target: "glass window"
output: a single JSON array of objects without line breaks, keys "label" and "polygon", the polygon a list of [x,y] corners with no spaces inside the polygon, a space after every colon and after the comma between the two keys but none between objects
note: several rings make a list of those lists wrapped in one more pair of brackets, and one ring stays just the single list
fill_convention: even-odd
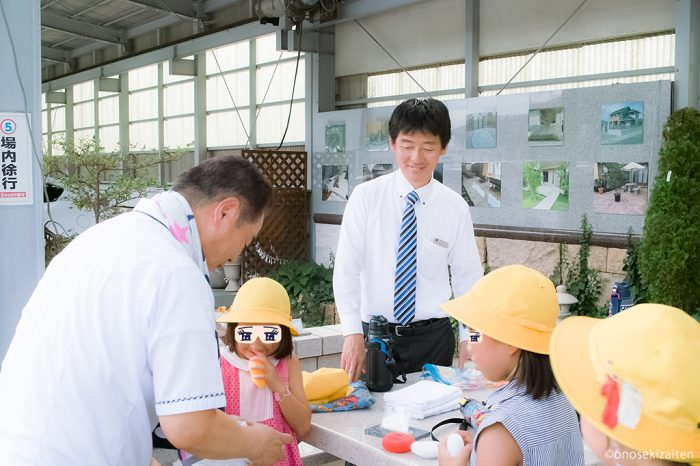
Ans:
[{"label": "glass window", "polygon": [[119,125],[110,125],[112,126],[100,127],[99,132],[99,140],[100,144],[106,152],[115,152],[119,150]]},{"label": "glass window", "polygon": [[85,128],[89,127],[94,126],[95,122],[94,113],[94,105],[93,101],[89,101],[84,103],[78,104],[73,105],[74,119],[74,124],[75,128]]},{"label": "glass window", "polygon": [[79,129],[81,130],[76,129],[74,132],[74,141],[76,145],[83,141],[88,141],[93,140],[95,136],[95,132],[94,128],[89,128],[87,129]]},{"label": "glass window", "polygon": [[250,104],[249,93],[249,71],[245,71],[230,73],[224,75],[226,81],[220,76],[213,76],[207,79],[207,99],[206,107],[207,111],[229,108],[234,108],[234,104],[231,95],[235,101],[235,107],[244,107]]},{"label": "glass window", "polygon": [[115,96],[104,98],[99,99],[99,124],[102,125],[114,124],[119,122],[119,98],[116,94]]},{"label": "glass window", "polygon": [[61,131],[55,132],[52,133],[52,155],[63,155],[64,153],[63,149],[58,143],[65,140],[65,132]]},{"label": "glass window", "polygon": [[[605,73],[630,71],[651,68],[673,66],[675,61],[675,33],[664,33],[655,35],[588,44],[564,49],[546,50],[539,53],[511,82],[515,83],[545,79],[563,78]],[[479,82],[481,86],[506,84],[530,57],[531,53],[510,56],[483,58],[479,66]],[[500,93],[508,94],[606,85],[610,84],[652,81],[663,79],[673,79],[673,73],[662,73],[653,75],[645,75],[559,83],[539,86],[527,86],[516,88],[507,88]],[[488,90],[481,95],[495,95],[499,90]]]},{"label": "glass window", "polygon": [[245,124],[245,130],[248,131],[248,126],[249,110],[240,110],[240,118],[233,109],[232,111],[223,112],[207,115],[207,147],[238,146],[243,146],[247,145],[247,137],[240,120],[241,118]]},{"label": "glass window", "polygon": [[179,115],[191,113],[194,113],[194,83],[191,81],[186,83],[171,85],[165,87],[163,96],[164,102],[164,116]]},{"label": "glass window", "polygon": [[54,132],[61,131],[65,131],[65,104],[60,106],[51,106],[52,131]]},{"label": "glass window", "polygon": [[[257,131],[257,144],[279,144],[285,129],[289,110],[289,103],[279,105],[262,107],[258,116],[256,125]],[[285,145],[294,142],[305,141],[305,107],[303,102],[293,104],[290,124],[285,139]]]},{"label": "glass window", "polygon": [[206,52],[206,71],[208,76],[219,73],[219,66],[222,72],[235,69],[244,68],[249,66],[249,42],[246,40],[214,49]]},{"label": "glass window", "polygon": [[[260,37],[255,39],[256,43],[256,63],[260,64],[277,61],[280,57],[280,52],[277,48],[276,39],[276,34],[272,34]],[[298,52],[292,52],[282,51],[281,58],[296,57]]]},{"label": "glass window", "polygon": [[191,147],[194,145],[194,117],[188,116],[189,117],[171,118],[164,120],[164,147],[172,149],[176,148]]},{"label": "glass window", "polygon": [[138,122],[130,123],[129,143],[137,150],[158,150],[158,121],[150,121],[148,122]]},{"label": "glass window", "polygon": [[152,118],[157,118],[158,114],[158,93],[157,89],[152,89],[150,90],[136,92],[129,95],[129,117],[130,121],[147,119]]},{"label": "glass window", "polygon": [[88,81],[83,83],[77,84],[73,86],[73,102],[75,103],[82,102],[88,100],[94,99],[94,81]]},{"label": "glass window", "polygon": [[[287,100],[291,97],[295,71],[296,61],[290,61],[279,64],[273,78],[274,65],[266,65],[257,70],[257,103],[261,103],[269,84],[269,90],[265,101],[266,103],[277,102]],[[304,63],[300,60],[296,84],[294,90],[294,98],[304,98],[305,90],[305,75],[304,77],[305,68]]]},{"label": "glass window", "polygon": [[156,86],[158,83],[158,64],[152,65],[132,70],[130,70],[128,74],[129,88],[130,91]]}]

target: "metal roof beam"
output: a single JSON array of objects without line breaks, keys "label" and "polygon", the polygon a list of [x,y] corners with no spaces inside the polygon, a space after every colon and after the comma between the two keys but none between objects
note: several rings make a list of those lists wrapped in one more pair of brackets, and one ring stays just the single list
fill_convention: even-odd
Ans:
[{"label": "metal roof beam", "polygon": [[41,20],[42,26],[74,35],[86,38],[90,40],[95,40],[112,44],[121,44],[119,31],[115,29],[104,27],[84,21],[67,18],[51,11],[44,10],[41,14]]},{"label": "metal roof beam", "polygon": [[166,14],[174,13],[174,14],[191,18],[197,18],[196,3],[191,1],[181,0],[126,0],[126,2],[132,4],[153,9]]},{"label": "metal roof beam", "polygon": [[41,58],[50,61],[60,63],[68,63],[68,52],[46,46],[41,46]]}]

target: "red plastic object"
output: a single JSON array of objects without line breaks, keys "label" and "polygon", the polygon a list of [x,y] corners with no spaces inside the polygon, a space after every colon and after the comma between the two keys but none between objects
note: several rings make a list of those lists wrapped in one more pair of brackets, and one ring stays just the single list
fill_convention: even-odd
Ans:
[{"label": "red plastic object", "polygon": [[386,451],[394,453],[402,453],[410,451],[410,445],[415,442],[415,438],[407,433],[392,432],[385,435],[382,439],[382,446]]}]

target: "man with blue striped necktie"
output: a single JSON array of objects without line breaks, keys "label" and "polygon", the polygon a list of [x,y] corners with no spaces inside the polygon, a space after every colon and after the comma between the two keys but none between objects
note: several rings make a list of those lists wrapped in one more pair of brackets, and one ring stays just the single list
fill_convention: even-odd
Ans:
[{"label": "man with blue striped necktie", "polygon": [[[469,207],[462,197],[433,178],[433,174],[451,139],[451,126],[449,112],[443,103],[434,99],[409,99],[395,108],[389,121],[390,146],[395,155],[399,170],[356,186],[345,209],[334,268],[334,292],[345,340],[340,365],[354,381],[364,372],[365,349],[364,341],[372,315],[383,315],[388,321],[393,340],[393,351],[404,373],[419,371],[426,362],[451,366],[455,350],[455,341],[448,317],[438,306],[453,295],[464,294],[483,274],[475,240]],[[460,362],[466,354],[466,331],[460,330]]]}]

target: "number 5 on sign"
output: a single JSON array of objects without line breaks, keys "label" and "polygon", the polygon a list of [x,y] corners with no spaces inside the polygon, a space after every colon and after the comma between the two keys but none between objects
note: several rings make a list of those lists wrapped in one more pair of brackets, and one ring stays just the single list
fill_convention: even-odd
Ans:
[{"label": "number 5 on sign", "polygon": [[4,134],[12,134],[15,132],[16,128],[16,124],[14,120],[10,119],[4,119],[0,124],[0,128]]}]

